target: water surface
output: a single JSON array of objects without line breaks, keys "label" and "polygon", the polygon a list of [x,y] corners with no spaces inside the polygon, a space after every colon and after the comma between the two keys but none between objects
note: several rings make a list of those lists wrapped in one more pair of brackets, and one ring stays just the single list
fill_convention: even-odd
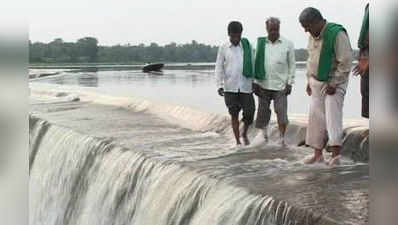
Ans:
[{"label": "water surface", "polygon": [[[149,100],[165,102],[172,104],[188,106],[194,108],[204,111],[223,114],[227,113],[223,98],[217,96],[215,81],[214,72],[209,70],[202,71],[194,70],[166,70],[163,76],[151,75],[145,74],[137,70],[130,71],[104,71],[92,72],[64,73],[60,76],[48,77],[35,82],[41,82],[65,85],[77,86],[97,92],[114,96],[129,97],[141,97]],[[306,79],[304,69],[297,69],[296,82],[293,88],[293,91],[288,100],[289,104],[289,114],[308,114],[310,98],[305,94]],[[360,118],[361,101],[359,81],[358,77],[351,77],[345,101],[344,114],[344,118]]]}]

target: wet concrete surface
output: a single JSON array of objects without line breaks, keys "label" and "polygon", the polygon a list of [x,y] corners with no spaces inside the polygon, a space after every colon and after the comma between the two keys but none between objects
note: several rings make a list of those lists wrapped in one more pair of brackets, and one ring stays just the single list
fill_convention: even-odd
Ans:
[{"label": "wet concrete surface", "polygon": [[284,148],[274,144],[260,146],[237,150],[230,147],[232,142],[230,136],[213,132],[196,132],[167,122],[152,114],[133,111],[120,107],[100,105],[82,101],[74,102],[64,101],[60,98],[45,99],[31,98],[31,114],[56,125],[71,129],[83,134],[111,141],[128,149],[142,152],[158,159],[174,161],[213,178],[224,180],[233,185],[246,189],[253,194],[262,195],[270,195],[279,200],[283,200],[296,207],[308,210],[316,214],[329,218],[337,224],[367,224],[368,219],[369,191],[369,178],[368,165],[363,163],[356,163],[348,158],[342,159],[342,165],[335,168],[330,168],[325,165],[306,166],[302,162],[303,158],[311,153],[310,149],[302,147],[292,146]]}]

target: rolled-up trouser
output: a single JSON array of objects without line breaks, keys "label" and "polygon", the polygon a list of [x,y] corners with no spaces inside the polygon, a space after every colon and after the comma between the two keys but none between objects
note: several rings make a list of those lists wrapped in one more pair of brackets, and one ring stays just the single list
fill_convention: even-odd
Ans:
[{"label": "rolled-up trouser", "polygon": [[343,105],[348,82],[338,85],[336,89],[336,93],[333,95],[327,95],[326,90],[327,84],[319,81],[312,77],[311,76],[309,83],[312,91],[308,124],[306,138],[306,144],[317,149],[323,149],[325,146],[325,140],[328,136],[328,146],[341,146],[343,139]]},{"label": "rolled-up trouser", "polygon": [[285,90],[278,91],[272,90],[268,90],[260,88],[259,93],[260,91],[258,98],[259,104],[257,112],[256,124],[256,128],[263,129],[268,126],[271,116],[270,104],[273,99],[274,105],[274,110],[276,114],[277,118],[278,124],[285,125],[289,123],[288,119],[287,110],[287,96]]},{"label": "rolled-up trouser", "polygon": [[230,115],[235,117],[239,116],[239,112],[243,109],[243,117],[242,121],[247,125],[251,125],[253,122],[254,115],[255,109],[255,104],[253,95],[248,93],[241,93],[225,92],[224,95],[224,99]]}]

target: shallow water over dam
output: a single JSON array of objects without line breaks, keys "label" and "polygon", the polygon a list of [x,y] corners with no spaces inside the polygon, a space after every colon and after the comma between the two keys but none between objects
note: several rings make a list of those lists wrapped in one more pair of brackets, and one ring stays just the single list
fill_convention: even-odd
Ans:
[{"label": "shallow water over dam", "polygon": [[[191,108],[136,99],[102,95],[86,89],[51,86],[32,83],[30,130],[30,224],[84,224],[190,225],[297,224],[366,224],[368,219],[369,190],[368,154],[366,129],[354,124],[347,125],[342,164],[338,167],[331,169],[324,165],[307,166],[302,163],[303,158],[312,152],[309,148],[299,145],[303,140],[305,132],[305,120],[292,118],[292,123],[287,130],[289,148],[283,148],[273,143],[266,146],[261,144],[238,150],[230,147],[233,142],[228,119],[223,115],[198,111]],[[79,96],[81,101],[70,101],[69,96]],[[250,131],[250,138],[255,139],[257,134],[254,129]],[[271,136],[275,136],[276,126],[272,125]]]}]

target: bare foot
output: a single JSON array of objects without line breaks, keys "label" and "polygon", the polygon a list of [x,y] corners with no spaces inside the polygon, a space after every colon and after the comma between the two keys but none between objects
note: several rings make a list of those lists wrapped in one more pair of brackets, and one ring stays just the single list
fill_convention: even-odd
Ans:
[{"label": "bare foot", "polygon": [[280,139],[278,141],[278,145],[279,145],[284,148],[285,147],[287,147],[287,145],[286,145],[284,137],[280,137]]},{"label": "bare foot", "polygon": [[322,155],[318,156],[315,155],[310,158],[304,160],[305,165],[306,164],[309,164],[320,163],[324,161],[323,157]]},{"label": "bare foot", "polygon": [[328,165],[331,167],[333,167],[340,164],[340,157],[341,159],[340,152],[340,148],[342,147],[338,146],[333,146],[331,147],[330,148],[330,149],[332,153],[332,155],[329,161],[328,160]]},{"label": "bare foot", "polygon": [[328,162],[328,166],[333,167],[338,166],[336,165],[340,165],[340,160],[341,156],[340,155],[336,155],[338,156],[331,157]]}]

